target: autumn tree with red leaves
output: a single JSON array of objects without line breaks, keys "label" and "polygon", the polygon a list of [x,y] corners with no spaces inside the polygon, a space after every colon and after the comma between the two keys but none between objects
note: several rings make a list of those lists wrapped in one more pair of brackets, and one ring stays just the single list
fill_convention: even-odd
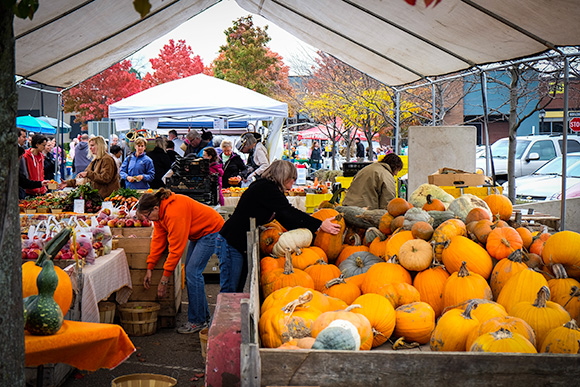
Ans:
[{"label": "autumn tree with red leaves", "polygon": [[109,105],[137,93],[141,90],[141,80],[138,79],[135,73],[131,71],[131,63],[128,59],[112,66],[105,70],[63,93],[64,112],[76,114],[75,122],[79,122],[85,126],[87,121],[94,120],[98,121],[102,119],[108,117],[108,109]]},{"label": "autumn tree with red leaves", "polygon": [[180,40],[176,43],[172,39],[161,49],[157,58],[149,59],[154,71],[152,74],[147,73],[143,79],[143,83],[142,88],[144,89],[178,79],[179,79],[204,72],[204,65],[199,55],[195,55],[191,47],[186,44],[185,40]]}]

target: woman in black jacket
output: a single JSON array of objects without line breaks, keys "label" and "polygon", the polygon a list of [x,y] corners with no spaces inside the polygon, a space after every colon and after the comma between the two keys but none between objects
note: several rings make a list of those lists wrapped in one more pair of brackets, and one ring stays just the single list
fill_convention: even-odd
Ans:
[{"label": "woman in black jacket", "polygon": [[217,237],[216,248],[220,263],[220,280],[221,292],[239,292],[243,290],[247,267],[247,239],[246,234],[250,229],[250,218],[256,218],[256,226],[265,224],[275,219],[287,229],[308,228],[313,234],[319,229],[332,234],[338,234],[340,227],[337,223],[332,223],[333,217],[321,221],[292,206],[283,192],[291,189],[297,177],[297,170],[291,162],[284,160],[276,160],[265,170],[260,179],[252,183],[242,195],[232,215],[225,223]]},{"label": "woman in black jacket", "polygon": [[165,139],[161,137],[157,137],[155,140],[155,147],[151,152],[147,152],[147,156],[152,159],[154,167],[155,173],[154,178],[150,184],[150,188],[155,189],[166,187],[162,180],[162,178],[167,172],[171,168],[172,162],[169,156],[165,150]]},{"label": "woman in black jacket", "polygon": [[227,188],[231,186],[228,180],[231,176],[232,177],[238,176],[246,170],[246,166],[242,158],[237,154],[232,151],[233,147],[232,142],[228,140],[223,140],[220,145],[222,152],[219,157],[221,161],[224,173],[222,179],[222,187]]}]

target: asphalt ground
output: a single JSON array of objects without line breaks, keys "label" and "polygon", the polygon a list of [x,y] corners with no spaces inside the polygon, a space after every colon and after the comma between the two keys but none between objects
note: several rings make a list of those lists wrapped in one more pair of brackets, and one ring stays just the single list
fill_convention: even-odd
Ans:
[{"label": "asphalt ground", "polygon": [[[205,361],[202,355],[199,334],[178,334],[174,328],[157,329],[154,335],[139,337],[130,337],[137,350],[128,359],[112,370],[104,369],[93,372],[74,370],[61,386],[68,387],[100,387],[111,386],[114,379],[121,376],[142,373],[165,375],[177,379],[177,386],[187,386],[191,387],[204,386]],[[213,315],[219,291],[219,275],[209,275],[205,277],[206,283],[206,293],[211,314]],[[187,322],[187,293],[184,288],[182,299],[182,304],[177,317],[177,328]]]}]

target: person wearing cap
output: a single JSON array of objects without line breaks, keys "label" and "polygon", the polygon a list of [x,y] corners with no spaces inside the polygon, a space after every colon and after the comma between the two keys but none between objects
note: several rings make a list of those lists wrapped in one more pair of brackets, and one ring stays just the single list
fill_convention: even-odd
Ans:
[{"label": "person wearing cap", "polygon": [[250,173],[243,179],[244,183],[248,183],[255,179],[259,179],[261,175],[269,166],[268,152],[265,146],[257,139],[255,133],[248,132],[243,134],[237,144],[237,148],[240,152],[248,154],[247,164],[247,169]]}]

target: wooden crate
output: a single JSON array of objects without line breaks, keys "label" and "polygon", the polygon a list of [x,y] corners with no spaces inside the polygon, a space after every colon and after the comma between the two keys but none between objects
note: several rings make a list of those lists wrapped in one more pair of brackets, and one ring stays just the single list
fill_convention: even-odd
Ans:
[{"label": "wooden crate", "polygon": [[134,238],[124,237],[117,239],[117,247],[124,249],[126,253],[149,253],[150,251],[151,237],[138,237]]},{"label": "wooden crate", "polygon": [[44,364],[43,375],[43,381],[39,383],[37,381],[37,367],[25,367],[25,382],[26,386],[35,386],[40,385],[44,387],[57,387],[62,385],[75,368],[67,364],[61,363]]},{"label": "wooden crate", "polygon": [[153,232],[153,227],[112,227],[111,230],[112,235],[116,236],[121,235],[127,237],[133,235],[137,237],[151,237]]},{"label": "wooden crate", "polygon": [[[148,253],[126,253],[127,261],[128,261],[128,265],[130,269],[147,269],[147,261]],[[167,252],[163,253],[155,267],[155,269],[162,269],[165,261],[167,257]]]}]

